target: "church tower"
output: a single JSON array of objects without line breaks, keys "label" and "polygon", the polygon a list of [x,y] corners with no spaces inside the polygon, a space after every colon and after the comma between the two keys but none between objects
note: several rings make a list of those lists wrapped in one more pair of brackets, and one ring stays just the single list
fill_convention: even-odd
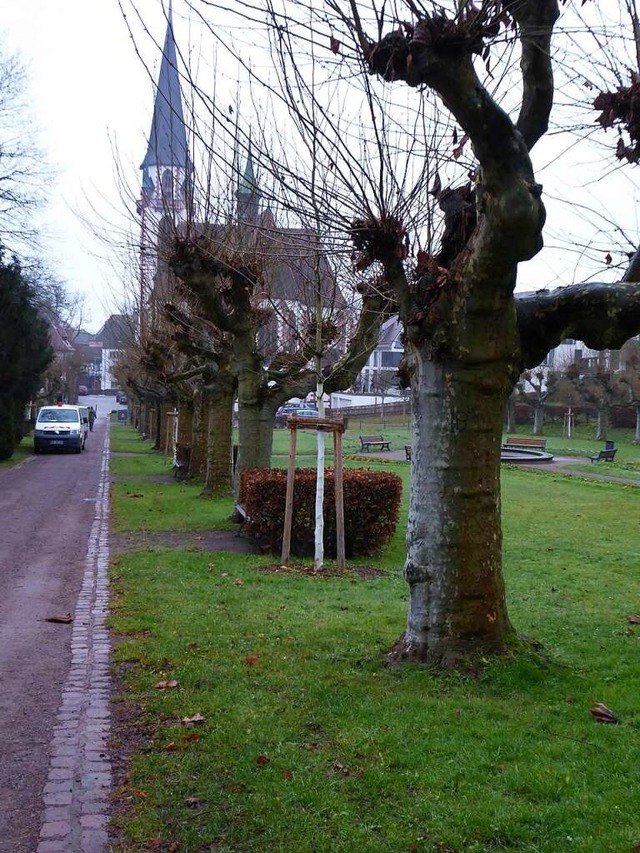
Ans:
[{"label": "church tower", "polygon": [[248,156],[243,174],[239,182],[237,193],[237,219],[239,225],[257,225],[260,209],[261,194],[255,176],[251,146],[249,146]]},{"label": "church tower", "polygon": [[167,27],[156,91],[153,115],[146,154],[141,165],[142,175],[141,195],[136,208],[141,219],[140,265],[140,312],[144,313],[155,285],[157,273],[164,267],[162,260],[162,246],[177,225],[189,219],[191,207],[191,187],[193,167],[189,153],[183,110],[172,16],[172,8],[170,0],[167,17]]}]

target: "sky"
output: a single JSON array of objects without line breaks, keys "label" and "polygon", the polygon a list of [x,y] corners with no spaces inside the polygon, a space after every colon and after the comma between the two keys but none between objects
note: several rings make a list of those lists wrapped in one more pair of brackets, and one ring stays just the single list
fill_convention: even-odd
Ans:
[{"label": "sky", "polygon": [[[47,156],[52,175],[47,191],[49,203],[39,217],[43,243],[42,255],[53,274],[67,284],[69,290],[84,295],[83,328],[96,333],[107,317],[122,308],[124,278],[129,287],[128,257],[126,229],[133,227],[127,209],[132,200],[124,199],[118,172],[126,174],[126,183],[137,192],[140,179],[139,166],[145,154],[153,107],[153,87],[149,74],[136,54],[117,0],[3,0],[0,34],[5,52],[18,54],[27,72],[27,87],[38,144]],[[144,0],[139,4],[152,31],[158,39],[164,38],[165,20],[160,0]],[[158,71],[160,52],[148,39],[140,44],[151,72]]]},{"label": "sky", "polygon": [[[117,0],[3,0],[0,34],[5,52],[18,52],[28,74],[28,90],[39,146],[46,152],[53,175],[47,189],[50,202],[40,217],[44,257],[53,274],[85,298],[82,327],[96,333],[110,314],[120,312],[133,283],[132,243],[137,237],[133,210],[141,178],[139,167],[145,153],[153,106],[153,82],[157,75],[166,22],[163,0],[135,0],[141,17],[151,33],[142,37],[140,21],[133,18],[131,0],[123,1],[137,37],[135,46]],[[590,277],[605,278],[597,258],[604,258],[610,248],[602,233],[608,221],[614,233],[621,222],[633,242],[638,232],[637,192],[629,192],[629,169],[622,174],[613,157],[604,165],[602,152],[572,156],[566,142],[550,134],[533,152],[538,179],[543,183],[548,215],[545,239],[547,248],[533,261],[520,267],[518,290],[552,287]],[[179,47],[187,46],[191,37],[181,0],[174,0],[174,23]],[[615,262],[624,263],[624,254],[613,251]],[[580,240],[571,247],[572,234],[580,231]],[[589,243],[597,249],[585,252],[581,243]],[[593,206],[602,211],[602,216],[590,213]]]}]

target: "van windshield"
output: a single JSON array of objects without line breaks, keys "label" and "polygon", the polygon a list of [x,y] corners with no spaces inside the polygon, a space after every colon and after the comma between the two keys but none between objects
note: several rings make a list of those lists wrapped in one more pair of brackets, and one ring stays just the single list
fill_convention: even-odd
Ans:
[{"label": "van windshield", "polygon": [[56,409],[41,411],[38,417],[38,422],[56,422],[61,423],[78,422],[78,413],[72,410]]}]

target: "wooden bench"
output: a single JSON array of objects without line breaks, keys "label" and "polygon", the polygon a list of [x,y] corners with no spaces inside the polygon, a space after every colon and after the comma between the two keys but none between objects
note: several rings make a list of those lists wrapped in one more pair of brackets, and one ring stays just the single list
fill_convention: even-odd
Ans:
[{"label": "wooden bench", "polygon": [[597,455],[591,456],[589,457],[591,462],[595,462],[606,461],[613,462],[616,452],[616,448],[609,448],[600,450]]},{"label": "wooden bench", "polygon": [[509,447],[513,447],[525,449],[534,448],[532,449],[546,450],[546,439],[544,438],[520,436],[508,436],[504,446]]},{"label": "wooden bench", "polygon": [[368,452],[370,447],[373,447],[380,450],[386,450],[390,451],[390,441],[384,439],[383,435],[360,435],[359,437],[361,445],[361,451]]}]

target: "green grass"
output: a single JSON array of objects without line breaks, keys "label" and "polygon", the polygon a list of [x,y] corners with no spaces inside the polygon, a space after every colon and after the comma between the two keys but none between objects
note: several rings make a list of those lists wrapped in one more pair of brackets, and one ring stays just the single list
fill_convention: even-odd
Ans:
[{"label": "green grass", "polygon": [[[117,851],[169,850],[172,843],[181,851],[327,853],[425,851],[629,852],[640,839],[637,773],[640,729],[638,647],[640,631],[625,620],[640,609],[639,489],[510,467],[503,471],[505,577],[513,624],[543,646],[542,654],[525,649],[515,658],[490,662],[478,680],[434,675],[420,666],[388,668],[382,655],[404,629],[407,589],[401,577],[404,525],[400,525],[392,544],[374,561],[386,574],[370,581],[352,577],[328,579],[259,571],[267,558],[172,551],[134,553],[118,559],[112,570],[115,593],[112,626],[121,638],[115,652],[122,674],[122,699],[140,709],[136,731],[145,733],[120,796],[128,809],[117,819],[127,837]],[[198,507],[208,508],[212,528],[224,502],[200,500],[185,484],[138,483],[141,493],[150,486],[167,525],[192,524]],[[142,524],[144,498],[128,498],[116,488],[114,513],[129,530]],[[603,702],[621,717],[619,726],[598,725],[588,711],[595,702]],[[185,728],[179,721],[200,713],[203,724]],[[154,684],[173,677],[179,685],[161,692]],[[385,465],[407,479],[407,464]]]},{"label": "green grass", "polygon": [[0,469],[12,467],[17,465],[24,461],[28,457],[33,455],[33,436],[26,436],[15,449],[13,455],[8,459],[0,461]]}]

